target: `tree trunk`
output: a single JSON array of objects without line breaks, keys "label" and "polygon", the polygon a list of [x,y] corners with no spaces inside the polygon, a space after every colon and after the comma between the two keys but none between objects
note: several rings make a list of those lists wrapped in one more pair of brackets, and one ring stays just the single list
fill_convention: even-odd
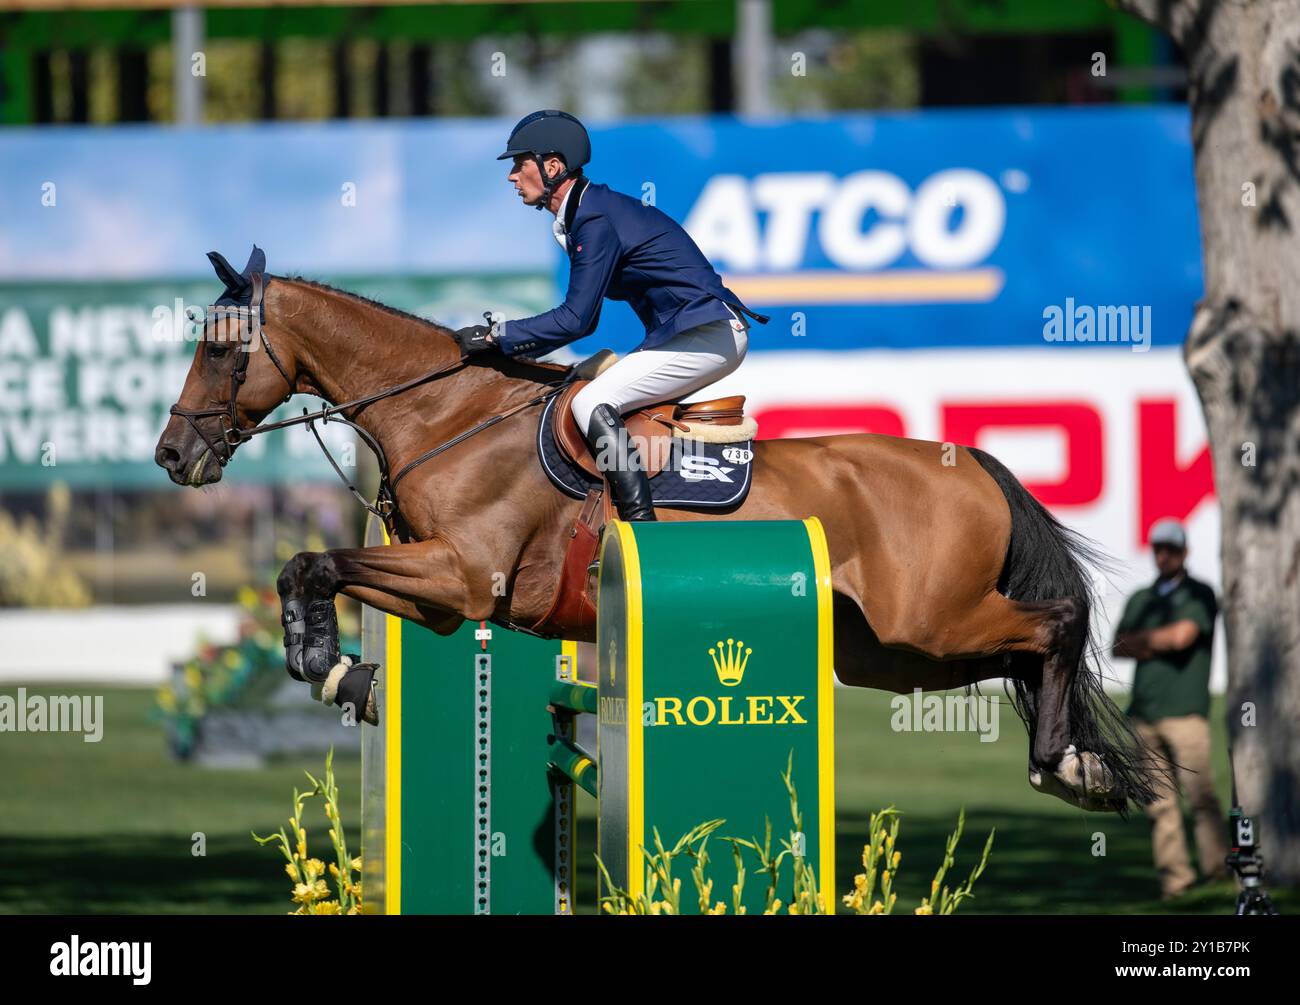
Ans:
[{"label": "tree trunk", "polygon": [[1205,284],[1183,352],[1201,401],[1209,433],[1221,519],[1222,602],[1228,654],[1228,727],[1241,805],[1256,821],[1270,881],[1300,886],[1300,250],[1300,0],[1117,0],[1117,5],[1170,34],[1187,59]]}]

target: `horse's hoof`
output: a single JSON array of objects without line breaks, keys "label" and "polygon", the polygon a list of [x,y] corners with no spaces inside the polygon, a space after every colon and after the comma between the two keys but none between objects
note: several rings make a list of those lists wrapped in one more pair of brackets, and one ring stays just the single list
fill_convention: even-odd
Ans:
[{"label": "horse's hoof", "polygon": [[1067,802],[1074,804],[1073,794],[1057,777],[1054,773],[1044,771],[1038,768],[1031,762],[1029,770],[1029,781],[1032,788],[1041,793],[1053,796]]},{"label": "horse's hoof", "polygon": [[1080,809],[1102,812],[1119,809],[1123,802],[1116,791],[1114,774],[1097,754],[1085,751],[1081,755],[1072,743],[1066,749],[1054,771],[1045,771],[1030,763],[1029,782],[1035,790],[1058,798]]},{"label": "horse's hoof", "polygon": [[323,703],[336,705],[342,708],[351,708],[356,719],[356,709],[361,709],[360,720],[378,726],[378,715],[372,684],[379,665],[372,663],[362,663],[353,655],[344,655],[330,670],[323,682],[313,688],[313,692]]},{"label": "horse's hoof", "polygon": [[1086,751],[1078,755],[1082,768],[1084,789],[1087,794],[1094,797],[1103,798],[1113,794],[1115,787],[1115,778],[1113,773],[1098,754]]}]

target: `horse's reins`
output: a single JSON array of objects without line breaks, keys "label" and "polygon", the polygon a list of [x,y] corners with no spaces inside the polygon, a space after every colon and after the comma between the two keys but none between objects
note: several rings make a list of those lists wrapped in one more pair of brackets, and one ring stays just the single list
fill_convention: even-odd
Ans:
[{"label": "horse's reins", "polygon": [[[272,423],[240,427],[236,407],[238,391],[246,380],[250,351],[246,345],[239,353],[232,371],[230,397],[227,404],[198,409],[185,409],[173,404],[169,413],[186,418],[223,469],[230,460],[235,448],[259,434],[298,425],[307,425],[335,472],[364,508],[385,522],[391,532],[400,513],[395,496],[396,486],[410,471],[463,441],[527,408],[553,397],[562,389],[564,382],[546,386],[547,390],[504,412],[494,415],[418,456],[390,477],[386,454],[376,438],[352,419],[339,414],[346,410],[363,408],[376,401],[397,395],[465,367],[468,357],[371,394],[312,412],[304,408],[302,415]],[[374,505],[367,501],[335,461],[315,426],[315,421],[330,422],[332,417],[355,430],[375,455],[379,465],[380,481]],[[296,385],[276,355],[261,323],[264,283],[262,273],[253,272],[251,276],[252,294],[248,311],[267,353],[287,385],[286,393],[280,404],[289,401]],[[215,416],[221,420],[220,450],[196,420]],[[242,318],[243,307],[219,307],[213,306],[219,318],[231,311]]]}]

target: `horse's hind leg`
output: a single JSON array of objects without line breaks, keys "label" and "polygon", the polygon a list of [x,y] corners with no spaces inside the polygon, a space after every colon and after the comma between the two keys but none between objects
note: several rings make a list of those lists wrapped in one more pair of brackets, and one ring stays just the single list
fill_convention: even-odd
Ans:
[{"label": "horse's hind leg", "polygon": [[1029,680],[1019,677],[1021,695],[1034,695],[1027,700],[1031,742],[1029,772],[1030,786],[1087,810],[1115,809],[1114,776],[1094,752],[1078,750],[1071,740],[1073,729],[1068,702],[1087,636],[1087,609],[1076,600],[1068,599],[1020,605],[1035,612],[1040,620],[1041,660],[1013,662],[1014,669],[1032,674]]},{"label": "horse's hind leg", "polygon": [[[1071,703],[1081,699],[1077,680],[1088,636],[1088,610],[1085,604],[1071,598],[1040,602],[1014,602],[998,595],[996,601],[981,606],[995,612],[975,641],[1023,656],[1012,659],[1012,671],[1032,674],[1018,692],[1033,695],[1024,711],[1032,717],[1029,777],[1031,787],[1087,810],[1122,810],[1128,801],[1115,773],[1099,755],[1099,751],[1117,752],[1095,729],[1081,734],[1082,723],[1073,721]],[[1042,661],[1025,658],[1040,655]]]},{"label": "horse's hind leg", "polygon": [[[1029,780],[1032,787],[1087,810],[1124,812],[1129,799],[1146,802],[1152,767],[1139,740],[1135,739],[1136,757],[1128,756],[1125,746],[1111,738],[1131,729],[1083,665],[1087,657],[1083,650],[1089,638],[1087,609],[1080,601],[1064,599],[1036,605],[1043,608],[1044,628],[1048,641],[1036,694],[1030,701],[1034,718],[1031,734]],[[1021,690],[1022,699],[1034,692]]]},{"label": "horse's hind leg", "polygon": [[1085,615],[1076,601],[1068,600],[1031,605],[1041,609],[1045,641],[1031,750],[1031,763],[1047,770],[1054,770],[1070,743],[1070,726],[1068,698],[1071,681],[1080,659],[1087,628]]},{"label": "horse's hind leg", "polygon": [[899,694],[911,694],[918,688],[924,691],[940,691],[962,688],[980,681],[1001,678],[1007,674],[1003,656],[937,661],[910,650],[883,646],[856,603],[849,597],[836,593],[834,597],[834,669],[837,680],[847,686],[878,689]]},{"label": "horse's hind leg", "polygon": [[1080,724],[1072,721],[1071,702],[1082,700],[1076,680],[1087,636],[1087,607],[1071,598],[1039,602],[1020,602],[992,592],[963,611],[953,607],[931,617],[906,619],[901,609],[897,618],[881,619],[880,641],[939,661],[966,660],[1012,653],[1010,674],[1027,671],[1034,676],[1024,681],[1022,709],[1030,718],[1030,780],[1032,787],[1087,810],[1121,809],[1126,801],[1113,771],[1093,749],[1116,752],[1094,729],[1085,736],[1075,736]]}]

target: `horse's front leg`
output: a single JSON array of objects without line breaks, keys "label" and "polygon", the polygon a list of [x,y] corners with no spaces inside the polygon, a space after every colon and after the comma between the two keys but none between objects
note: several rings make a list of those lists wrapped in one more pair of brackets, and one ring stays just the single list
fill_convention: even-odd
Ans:
[{"label": "horse's front leg", "polygon": [[277,582],[282,608],[287,670],[293,678],[311,683],[315,695],[325,702],[362,710],[361,718],[374,721],[370,687],[375,668],[340,653],[334,597],[342,591],[384,611],[412,619],[444,633],[452,631],[464,616],[474,616],[485,604],[489,614],[495,599],[488,590],[473,590],[461,573],[464,563],[445,541],[436,540],[380,547],[299,553],[287,563]]}]

